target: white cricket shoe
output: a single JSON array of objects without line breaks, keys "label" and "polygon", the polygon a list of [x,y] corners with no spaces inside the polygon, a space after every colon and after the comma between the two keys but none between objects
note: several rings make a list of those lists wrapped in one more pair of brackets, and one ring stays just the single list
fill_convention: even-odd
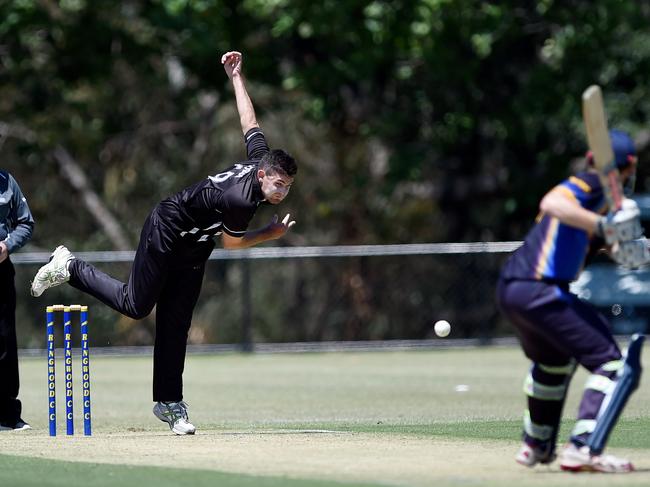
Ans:
[{"label": "white cricket shoe", "polygon": [[539,463],[544,464],[551,464],[555,459],[557,455],[553,452],[546,452],[531,446],[524,442],[515,457],[516,462],[524,466],[531,468]]},{"label": "white cricket shoe", "polygon": [[31,292],[32,296],[37,297],[41,296],[43,292],[51,287],[57,286],[70,280],[70,274],[68,268],[68,262],[75,257],[65,246],[58,246],[51,255],[49,262],[41,267],[34,278],[31,285]]},{"label": "white cricket shoe", "polygon": [[626,459],[616,457],[612,455],[592,455],[588,446],[578,447],[571,443],[564,448],[560,456],[560,468],[565,471],[578,472],[624,473],[630,472],[634,470],[632,463]]},{"label": "white cricket shoe", "polygon": [[168,423],[172,432],[178,435],[193,435],[196,430],[195,426],[189,422],[188,413],[187,415],[188,405],[183,401],[177,402],[158,402],[154,405],[153,412],[161,421]]}]

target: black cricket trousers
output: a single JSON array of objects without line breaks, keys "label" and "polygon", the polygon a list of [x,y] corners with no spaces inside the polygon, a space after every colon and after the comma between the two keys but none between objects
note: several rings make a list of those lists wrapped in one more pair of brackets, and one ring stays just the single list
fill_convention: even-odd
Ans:
[{"label": "black cricket trousers", "polygon": [[154,350],[153,401],[179,401],[183,399],[183,388],[182,377],[186,352],[187,339],[193,313],[201,288],[206,261],[215,243],[211,242],[205,245],[205,259],[198,265],[183,265],[173,251],[169,242],[173,236],[170,229],[165,226],[155,208],[145,222],[128,281],[124,283],[104,273],[80,259],[72,259],[69,268],[71,278],[69,282],[73,287],[93,296],[115,310],[133,319],[141,319],[147,316],[156,304],[156,333]]},{"label": "black cricket trousers", "polygon": [[17,399],[19,390],[19,379],[15,317],[16,295],[14,280],[15,271],[12,262],[7,258],[0,265],[0,423],[12,426],[21,418],[21,402]]}]

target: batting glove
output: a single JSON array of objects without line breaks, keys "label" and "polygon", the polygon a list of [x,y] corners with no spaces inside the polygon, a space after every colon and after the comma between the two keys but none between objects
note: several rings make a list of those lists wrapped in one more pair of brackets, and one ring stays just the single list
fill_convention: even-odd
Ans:
[{"label": "batting glove", "polygon": [[600,218],[597,227],[596,234],[604,239],[607,245],[613,245],[617,242],[626,242],[640,237],[644,234],[640,221],[640,211],[636,202],[630,199],[624,199],[620,210],[614,214],[609,214]]},{"label": "batting glove", "polygon": [[617,243],[612,248],[612,257],[615,262],[624,267],[635,269],[650,263],[650,252],[648,249],[648,240],[644,237]]}]

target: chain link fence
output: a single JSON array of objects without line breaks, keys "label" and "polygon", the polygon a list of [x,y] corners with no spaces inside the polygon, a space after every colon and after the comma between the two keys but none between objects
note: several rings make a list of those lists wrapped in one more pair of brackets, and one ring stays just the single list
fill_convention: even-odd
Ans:
[{"label": "chain link fence", "polygon": [[[452,325],[451,339],[473,339],[483,344],[513,334],[513,330],[497,311],[494,295],[500,267],[519,242],[486,243],[270,248],[233,251],[215,250],[207,264],[201,296],[196,306],[189,338],[189,344],[239,344],[244,351],[265,343],[412,340],[434,340],[433,322],[446,318]],[[47,304],[86,304],[90,306],[91,345],[95,347],[149,346],[153,344],[155,329],[155,313],[142,321],[134,321],[119,314],[92,298],[67,285],[51,289],[38,299],[29,296],[29,281],[49,255],[40,253],[18,253],[11,257],[15,265],[18,296],[17,320],[19,343],[22,348],[42,348],[44,343],[44,309]],[[598,263],[587,269],[574,285],[574,291],[599,307],[611,321],[616,333],[645,332],[650,315],[650,273],[643,271],[622,271],[608,263]],[[133,252],[90,252],[78,254],[102,270],[122,280],[128,279]]]}]

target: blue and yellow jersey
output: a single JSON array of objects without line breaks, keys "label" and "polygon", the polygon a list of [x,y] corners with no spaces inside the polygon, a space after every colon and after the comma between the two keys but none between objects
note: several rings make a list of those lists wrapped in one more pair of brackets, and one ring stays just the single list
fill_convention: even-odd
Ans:
[{"label": "blue and yellow jersey", "polygon": [[[577,278],[583,267],[591,246],[593,236],[586,231],[560,223],[558,219],[542,213],[537,218],[535,225],[526,236],[524,243],[510,258],[504,267],[502,274],[503,279],[522,279],[564,281],[569,282]],[[562,192],[586,209],[602,214],[606,213],[607,207],[598,175],[590,172],[584,172],[568,178],[553,189]]]}]

